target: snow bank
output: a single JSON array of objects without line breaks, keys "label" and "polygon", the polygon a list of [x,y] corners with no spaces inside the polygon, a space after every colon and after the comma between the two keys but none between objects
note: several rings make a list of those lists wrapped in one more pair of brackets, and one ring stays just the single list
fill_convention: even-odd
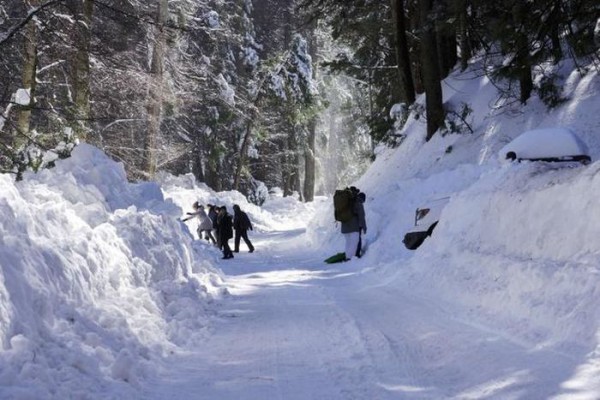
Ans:
[{"label": "snow bank", "polygon": [[101,392],[104,398],[131,398],[143,381],[151,376],[153,360],[181,346],[199,342],[207,325],[210,302],[222,292],[221,273],[213,266],[211,250],[195,245],[189,232],[178,219],[182,210],[172,202],[165,200],[159,186],[153,183],[131,184],[127,182],[123,167],[107,158],[101,151],[83,143],[75,149],[71,158],[59,161],[54,169],[26,176],[22,182],[15,183],[10,176],[0,175],[0,340],[0,399],[39,398],[97,398]]},{"label": "snow bank", "polygon": [[[521,110],[489,109],[496,96],[496,89],[485,78],[467,79],[456,74],[444,83],[445,104],[468,103],[474,111],[469,120],[474,134],[435,136],[426,144],[423,121],[410,119],[405,129],[406,139],[398,149],[381,149],[374,164],[355,185],[367,193],[366,209],[368,232],[365,239],[369,247],[364,257],[343,267],[347,269],[375,269],[388,290],[416,291],[424,296],[436,297],[454,311],[463,310],[458,317],[487,327],[533,346],[551,346],[558,351],[579,350],[584,354],[597,346],[600,335],[600,223],[600,183],[599,172],[600,142],[598,134],[597,100],[600,96],[600,82],[597,72],[589,71],[585,76],[575,72],[565,74],[564,96],[570,100],[551,112],[538,99],[532,98]],[[571,127],[588,146],[593,163],[587,166],[542,163],[500,164],[497,155],[501,148],[524,131],[555,126]],[[403,234],[413,225],[415,209],[426,204],[427,200],[448,195],[452,196],[433,235],[416,251],[407,250],[402,243]],[[308,237],[326,255],[343,250],[343,238],[333,220],[332,204],[319,211]]]},{"label": "snow bank", "polygon": [[521,340],[568,349],[572,346],[588,349],[595,344],[600,327],[600,246],[598,242],[600,227],[597,222],[600,217],[600,205],[597,200],[600,195],[599,162],[587,168],[560,168],[555,165],[528,163],[521,165],[512,165],[497,171],[455,196],[446,208],[435,233],[435,239],[426,244],[411,261],[412,279],[427,280],[429,286],[448,299],[461,303],[487,323]]}]

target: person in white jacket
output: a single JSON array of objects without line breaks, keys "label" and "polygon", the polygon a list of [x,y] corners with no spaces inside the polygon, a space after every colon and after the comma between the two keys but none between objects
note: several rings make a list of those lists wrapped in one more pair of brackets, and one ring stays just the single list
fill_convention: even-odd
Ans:
[{"label": "person in white jacket", "polygon": [[194,202],[193,206],[194,212],[185,213],[189,216],[181,221],[186,221],[197,216],[199,223],[197,230],[198,236],[201,240],[203,238],[215,244],[216,240],[212,234],[213,223],[204,210],[204,206],[199,204],[199,202]]}]

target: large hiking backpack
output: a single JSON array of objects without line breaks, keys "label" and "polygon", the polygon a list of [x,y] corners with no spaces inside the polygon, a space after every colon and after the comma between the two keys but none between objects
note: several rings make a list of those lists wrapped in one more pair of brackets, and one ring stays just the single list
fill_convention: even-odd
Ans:
[{"label": "large hiking backpack", "polygon": [[353,218],[354,214],[353,208],[354,209],[355,194],[349,187],[344,189],[336,190],[333,197],[334,205],[334,216],[336,221],[344,222],[348,222]]}]

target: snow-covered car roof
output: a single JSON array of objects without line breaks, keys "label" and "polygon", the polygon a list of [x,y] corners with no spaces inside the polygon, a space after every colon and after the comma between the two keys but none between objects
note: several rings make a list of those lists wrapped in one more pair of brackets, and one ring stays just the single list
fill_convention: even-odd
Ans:
[{"label": "snow-covered car roof", "polygon": [[501,160],[511,159],[524,160],[572,161],[590,161],[589,151],[587,146],[571,129],[564,127],[553,127],[527,131],[518,136],[500,150],[499,155]]}]

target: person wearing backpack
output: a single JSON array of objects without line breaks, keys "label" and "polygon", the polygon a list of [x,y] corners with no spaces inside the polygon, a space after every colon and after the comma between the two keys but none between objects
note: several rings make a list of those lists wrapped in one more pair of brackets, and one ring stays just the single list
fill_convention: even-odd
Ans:
[{"label": "person wearing backpack", "polygon": [[240,239],[244,238],[243,239],[246,244],[248,248],[250,253],[254,253],[254,247],[248,237],[248,230],[254,230],[247,214],[240,209],[239,205],[236,204],[233,206],[234,212],[233,226],[235,230],[234,250],[233,251],[237,253],[239,252]]},{"label": "person wearing backpack", "polygon": [[[336,207],[336,220],[341,221],[341,232],[345,238],[345,250],[346,262],[357,255],[359,243],[361,237],[361,233],[366,233],[367,229],[363,201],[358,200],[360,191],[355,187],[351,187],[345,190],[349,191],[346,195],[349,199],[344,206],[348,209],[344,209],[340,206]],[[338,206],[337,205],[334,197],[334,206]]]}]

